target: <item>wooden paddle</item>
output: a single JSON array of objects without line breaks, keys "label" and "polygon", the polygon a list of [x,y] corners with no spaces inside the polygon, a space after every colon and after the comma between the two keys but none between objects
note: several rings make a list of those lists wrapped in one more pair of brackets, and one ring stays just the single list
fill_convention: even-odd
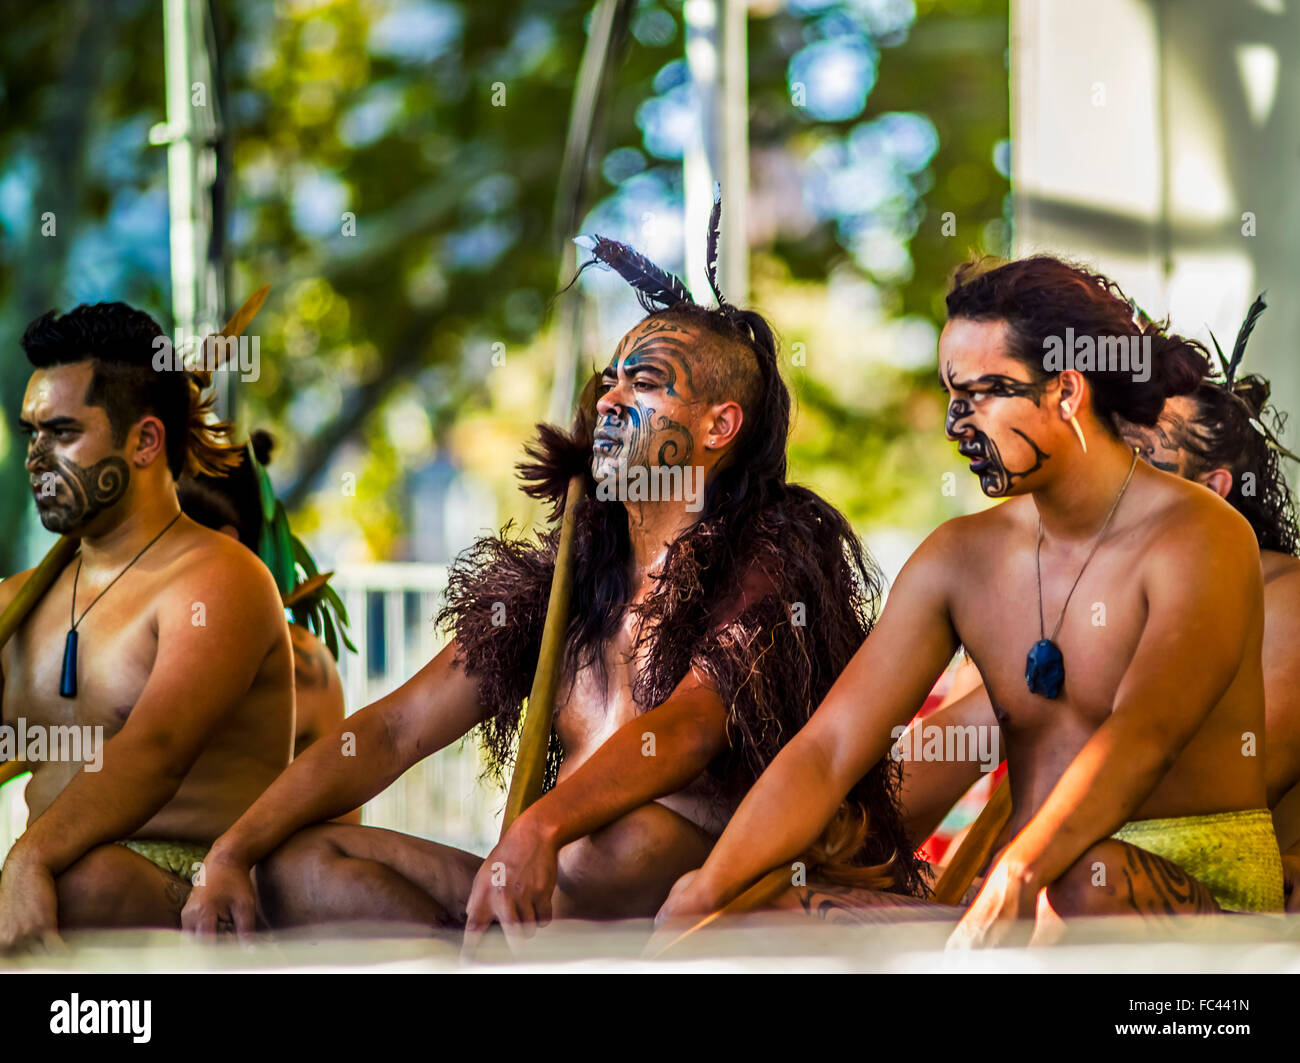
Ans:
[{"label": "wooden paddle", "polygon": [[783,865],[770,871],[725,906],[704,917],[645,958],[657,959],[691,935],[707,926],[722,916],[739,914],[763,908],[792,885],[792,871]]},{"label": "wooden paddle", "polygon": [[[1005,776],[995,788],[986,805],[969,829],[935,886],[932,899],[935,903],[955,905],[959,903],[981,868],[987,863],[997,839],[1010,819],[1012,808],[1008,781]],[[689,936],[725,915],[734,915],[756,910],[767,905],[791,885],[790,872],[784,865],[772,870],[722,908],[704,917],[647,957],[658,958]]]},{"label": "wooden paddle", "polygon": [[561,675],[571,593],[576,512],[584,491],[583,477],[575,476],[569,481],[547,611],[544,623],[538,662],[529,696],[503,821],[502,835],[526,808],[541,796],[553,721],[556,696]]},{"label": "wooden paddle", "polygon": [[64,535],[57,540],[0,616],[0,650],[4,646],[76,553],[79,545],[79,539]]},{"label": "wooden paddle", "polygon": [[972,824],[935,885],[932,898],[937,904],[958,905],[979,871],[987,863],[998,838],[1011,818],[1012,808],[1008,779],[1005,775],[994,789],[986,805]]}]

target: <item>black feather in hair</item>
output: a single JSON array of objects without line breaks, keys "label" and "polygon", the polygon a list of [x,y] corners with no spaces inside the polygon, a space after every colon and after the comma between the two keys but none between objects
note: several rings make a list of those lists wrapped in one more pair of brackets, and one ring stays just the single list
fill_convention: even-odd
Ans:
[{"label": "black feather in hair", "polygon": [[[1238,383],[1236,377],[1242,363],[1248,341],[1266,305],[1264,293],[1260,293],[1252,304],[1237,333],[1231,357],[1226,357],[1216,337],[1210,333],[1224,376],[1224,387],[1233,393],[1246,406],[1250,423],[1265,439],[1269,447],[1281,455],[1291,460],[1300,462],[1300,457],[1291,451],[1282,444],[1277,434],[1264,420],[1264,406],[1268,397],[1267,382],[1258,377]],[[1264,385],[1263,394],[1259,394],[1259,383]]]},{"label": "black feather in hair", "polygon": [[596,256],[579,268],[579,274],[589,266],[599,261],[617,272],[640,293],[641,302],[651,309],[657,307],[667,308],[683,302],[694,303],[691,294],[682,281],[653,263],[647,257],[628,245],[599,235],[574,237],[574,242]]},{"label": "black feather in hair", "polygon": [[1267,305],[1264,299],[1264,293],[1260,293],[1250,308],[1238,331],[1231,358],[1227,358],[1213,333],[1210,333],[1225,379],[1226,386],[1231,388],[1237,372],[1243,359],[1247,343],[1259,317]]},{"label": "black feather in hair", "polygon": [[706,270],[709,284],[720,307],[725,305],[725,300],[720,291],[718,281],[718,268],[720,229],[720,219],[722,206],[720,183],[714,182],[714,200],[710,218],[706,249]]}]

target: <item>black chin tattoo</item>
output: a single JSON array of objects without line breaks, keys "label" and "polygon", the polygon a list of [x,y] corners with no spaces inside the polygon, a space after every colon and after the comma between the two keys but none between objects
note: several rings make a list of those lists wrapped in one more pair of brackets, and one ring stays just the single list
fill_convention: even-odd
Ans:
[{"label": "black chin tattoo", "polygon": [[[66,534],[82,527],[124,497],[129,481],[129,466],[124,459],[114,456],[107,457],[87,468],[60,456],[51,456],[57,468],[37,472],[42,482],[37,492],[37,505],[42,524],[47,530],[60,534]],[[52,484],[52,493],[46,488]]]},{"label": "black chin tattoo", "polygon": [[[989,497],[1000,497],[1009,493],[1018,481],[1037,471],[1050,456],[1022,431],[1016,428],[1010,429],[1029,444],[1035,454],[1033,464],[1022,470],[1008,469],[995,442],[983,432],[972,428],[972,438],[959,444],[959,451],[964,458],[982,460],[987,463],[978,473],[982,491]],[[986,374],[971,381],[955,382],[949,364],[942,375],[945,385],[955,390],[970,390],[974,386],[982,394],[1025,399],[1039,406],[1044,395],[1046,384],[1019,380],[999,374]],[[957,424],[974,414],[974,405],[969,399],[952,399],[949,404],[946,425],[948,435],[955,437]]]},{"label": "black chin tattoo", "polygon": [[976,430],[974,440],[968,449],[968,457],[981,457],[988,461],[988,465],[978,473],[982,490],[988,497],[1001,497],[1008,493],[1018,481],[1036,472],[1050,455],[1045,452],[1028,436],[1017,428],[1011,428],[1014,432],[1027,442],[1034,451],[1035,458],[1032,465],[1022,470],[1012,470],[1007,467],[995,442],[983,433]]}]

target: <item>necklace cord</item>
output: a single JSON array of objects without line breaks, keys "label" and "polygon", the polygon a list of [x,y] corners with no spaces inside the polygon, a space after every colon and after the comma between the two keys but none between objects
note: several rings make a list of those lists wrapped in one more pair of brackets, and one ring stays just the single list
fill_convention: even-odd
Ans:
[{"label": "necklace cord", "polygon": [[80,618],[76,618],[75,609],[77,586],[83,561],[79,554],[78,568],[74,576],[74,582],[70,615],[71,630],[75,631],[88,612],[111,588],[176,522],[183,514],[179,511],[166,526],[145,545],[137,554],[92,601],[83,612]]},{"label": "necklace cord", "polygon": [[[1132,458],[1128,472],[1088,555],[1078,573],[1067,595],[1051,637],[1054,642],[1062,624],[1070,600],[1085,571],[1100,545],[1106,531],[1130,482],[1136,466],[1137,451],[1133,450]],[[1044,627],[1041,572],[1041,546],[1043,535],[1042,519],[1040,514],[1036,550],[1036,561],[1038,600],[1040,623],[1040,641],[1044,636]]]}]

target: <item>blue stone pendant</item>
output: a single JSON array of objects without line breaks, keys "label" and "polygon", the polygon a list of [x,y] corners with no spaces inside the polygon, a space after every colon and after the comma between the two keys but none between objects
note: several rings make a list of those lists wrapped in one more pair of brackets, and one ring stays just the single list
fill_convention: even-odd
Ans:
[{"label": "blue stone pendant", "polygon": [[77,660],[78,633],[74,630],[70,630],[65,641],[65,651],[62,664],[62,672],[59,693],[63,698],[75,698],[77,694],[77,674],[76,670]]},{"label": "blue stone pendant", "polygon": [[1064,668],[1063,657],[1058,647],[1050,639],[1042,639],[1034,644],[1026,659],[1026,681],[1030,692],[1052,700],[1058,697],[1064,681]]}]

